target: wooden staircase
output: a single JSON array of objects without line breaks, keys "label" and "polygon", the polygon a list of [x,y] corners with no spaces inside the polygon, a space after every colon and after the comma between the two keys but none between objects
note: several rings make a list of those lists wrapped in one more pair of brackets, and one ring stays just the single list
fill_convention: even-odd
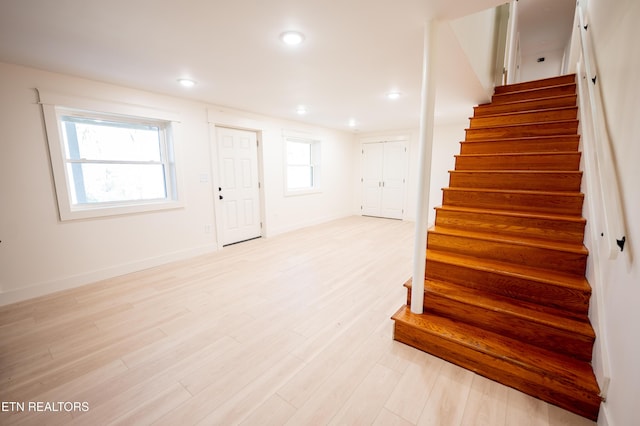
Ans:
[{"label": "wooden staircase", "polygon": [[407,303],[394,314],[394,339],[454,363],[494,380],[593,420],[597,419],[601,400],[597,383],[590,364],[595,335],[587,316],[591,290],[585,278],[587,251],[583,244],[585,221],[582,217],[583,194],[579,192],[581,182],[575,75],[497,87],[491,103],[476,106],[450,178],[450,186],[443,189],[443,203],[436,211],[436,224],[428,231],[423,314],[414,314],[410,312],[411,281],[404,283],[408,290]]}]

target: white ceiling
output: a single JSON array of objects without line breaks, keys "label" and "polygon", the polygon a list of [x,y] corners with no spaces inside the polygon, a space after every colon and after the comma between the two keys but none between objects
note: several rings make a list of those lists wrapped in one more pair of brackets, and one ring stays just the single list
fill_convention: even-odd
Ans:
[{"label": "white ceiling", "polygon": [[[213,104],[340,129],[348,129],[348,119],[355,118],[360,132],[417,127],[419,118],[423,31],[424,23],[431,18],[453,19],[500,4],[505,0],[173,0],[1,0],[0,5],[0,61],[12,63],[201,101]],[[469,77],[471,71],[450,31],[445,30],[441,35],[437,103],[438,114],[442,116],[478,101],[480,86]],[[285,30],[297,30],[305,33],[306,41],[295,49],[283,45],[277,37]],[[195,87],[187,90],[176,83],[183,76],[198,81]],[[384,95],[391,90],[400,90],[402,98],[390,102]],[[307,106],[309,113],[302,117],[294,112],[299,104]]]},{"label": "white ceiling", "polygon": [[519,0],[518,5],[519,24],[521,39],[521,48],[522,56],[544,55],[549,52],[564,50],[570,38],[576,4],[575,0]]}]

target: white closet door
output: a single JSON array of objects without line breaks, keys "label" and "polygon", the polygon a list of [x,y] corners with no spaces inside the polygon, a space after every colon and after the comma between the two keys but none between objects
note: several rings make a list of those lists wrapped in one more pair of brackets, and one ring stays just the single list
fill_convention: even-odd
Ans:
[{"label": "white closet door", "polygon": [[362,154],[362,165],[363,169],[362,186],[362,215],[379,216],[381,212],[382,195],[383,159],[383,143],[368,143],[363,145]]},{"label": "white closet door", "polygon": [[406,156],[404,140],[396,142],[384,142],[366,143],[362,145],[362,167],[363,171],[362,184],[362,215],[402,219],[404,199]]},{"label": "white closet door", "polygon": [[383,163],[383,178],[380,215],[383,217],[402,219],[403,215],[403,211],[405,170],[405,142],[384,142]]}]

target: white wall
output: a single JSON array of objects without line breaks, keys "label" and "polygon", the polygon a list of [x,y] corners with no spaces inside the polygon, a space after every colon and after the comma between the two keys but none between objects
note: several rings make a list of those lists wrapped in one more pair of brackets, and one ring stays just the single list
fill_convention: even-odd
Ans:
[{"label": "white wall", "polygon": [[[590,262],[597,261],[603,278],[602,285],[604,300],[601,300],[605,334],[596,337],[603,340],[608,350],[611,372],[611,385],[599,419],[599,425],[624,426],[638,423],[638,396],[640,388],[640,269],[638,262],[640,255],[640,199],[638,187],[640,180],[640,121],[637,116],[640,109],[640,51],[637,47],[637,42],[640,38],[640,27],[636,24],[640,19],[640,3],[636,0],[621,0],[614,2],[603,0],[589,0],[587,15],[591,37],[594,43],[595,57],[608,128],[621,187],[622,199],[627,228],[627,244],[624,252],[614,261],[607,260],[604,256],[590,256]],[[590,251],[599,250],[596,244]]]},{"label": "white wall", "polygon": [[[214,221],[214,201],[213,180],[204,183],[199,180],[202,174],[217,175],[210,162],[211,137],[206,109],[221,109],[200,103],[18,66],[0,63],[0,210],[0,305],[171,261],[217,250],[216,232],[205,234],[204,227]],[[66,222],[59,221],[43,120],[35,88],[111,101],[151,106],[177,113],[180,121],[175,136],[178,153],[178,172],[183,178],[185,207],[177,210]],[[304,126],[297,123],[231,111],[226,113],[222,123],[231,125],[249,120],[252,128],[263,131],[265,217],[270,235],[353,213],[352,169],[354,137],[348,133]],[[283,128],[301,128],[319,136],[323,143],[323,193],[298,197],[284,197],[282,132]]]},{"label": "white wall", "polygon": [[[560,50],[537,52],[522,57],[520,68],[520,81],[527,81],[541,79],[561,75],[563,54],[564,56],[564,50],[560,49]],[[536,62],[540,56],[545,58],[544,62]]]},{"label": "white wall", "polygon": [[[435,222],[435,212],[434,208],[442,205],[442,188],[449,187],[449,170],[454,170],[455,166],[455,155],[460,153],[460,142],[465,140],[465,130],[469,125],[468,119],[464,119],[456,122],[448,122],[445,124],[436,124],[434,131],[434,136],[431,167],[431,173],[429,205],[429,216],[428,223],[431,227]],[[473,116],[473,110],[471,105],[469,108],[469,116]]]},{"label": "white wall", "polygon": [[495,80],[495,64],[497,35],[496,18],[496,8],[491,8],[450,22],[451,27],[456,35],[462,48],[466,55],[470,64],[487,95],[491,96],[493,92]]}]

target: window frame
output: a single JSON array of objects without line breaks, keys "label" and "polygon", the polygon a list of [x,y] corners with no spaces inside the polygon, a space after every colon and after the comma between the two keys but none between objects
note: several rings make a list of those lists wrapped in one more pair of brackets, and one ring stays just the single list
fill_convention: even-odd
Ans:
[{"label": "window frame", "polygon": [[[286,135],[283,137],[284,145],[283,153],[284,159],[283,161],[284,189],[285,196],[293,196],[313,194],[322,192],[321,185],[321,141],[310,137]],[[299,188],[293,189],[289,188],[289,166],[310,166],[312,174],[312,186],[308,188]],[[291,143],[302,143],[309,144],[310,148],[310,160],[309,164],[289,164],[288,159],[288,144]]]},{"label": "window frame", "polygon": [[[43,112],[60,220],[65,221],[150,212],[184,207],[181,197],[182,191],[176,164],[176,145],[174,141],[175,126],[178,122],[173,114],[141,106],[110,102],[72,96],[58,95],[38,89],[41,104]],[[159,126],[161,130],[160,147],[165,189],[165,198],[143,200],[139,199],[108,202],[86,203],[72,204],[72,177],[67,171],[67,164],[71,164],[66,154],[66,145],[64,140],[62,116],[78,117],[99,120],[107,120],[135,125],[146,125]]]}]

